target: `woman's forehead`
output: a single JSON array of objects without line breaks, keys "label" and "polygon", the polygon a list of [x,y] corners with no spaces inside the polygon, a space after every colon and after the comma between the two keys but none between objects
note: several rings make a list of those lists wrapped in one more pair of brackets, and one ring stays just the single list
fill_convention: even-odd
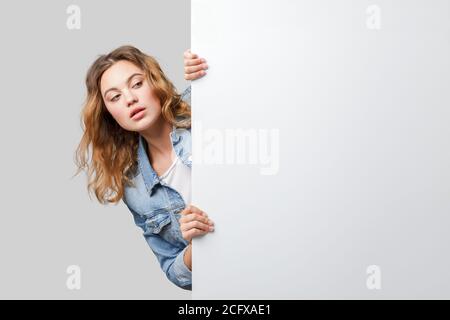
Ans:
[{"label": "woman's forehead", "polygon": [[145,75],[145,72],[134,64],[130,62],[125,60],[121,60],[114,64],[103,73],[100,83],[102,92],[111,88],[115,88],[120,87],[126,84],[127,80],[132,76],[136,74],[140,74]]}]

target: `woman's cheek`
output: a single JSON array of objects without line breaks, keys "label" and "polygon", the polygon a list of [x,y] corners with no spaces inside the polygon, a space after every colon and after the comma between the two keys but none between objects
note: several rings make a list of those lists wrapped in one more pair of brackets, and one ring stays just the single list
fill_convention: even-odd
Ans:
[{"label": "woman's cheek", "polygon": [[130,124],[127,120],[128,119],[127,115],[123,114],[122,114],[118,116],[117,120],[116,120],[123,129],[127,130],[131,129],[129,128]]},{"label": "woman's cheek", "polygon": [[111,111],[110,109],[110,113],[113,118],[122,128],[126,129],[125,126],[127,125],[127,121],[128,115],[121,111],[112,109]]}]

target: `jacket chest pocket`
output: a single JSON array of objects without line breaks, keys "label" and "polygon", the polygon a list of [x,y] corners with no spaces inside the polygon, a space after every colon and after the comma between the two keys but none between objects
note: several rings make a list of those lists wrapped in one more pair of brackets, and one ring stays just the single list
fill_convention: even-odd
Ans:
[{"label": "jacket chest pocket", "polygon": [[166,214],[160,213],[146,219],[145,223],[146,227],[146,234],[152,233],[155,234],[160,234],[163,228],[169,224],[171,223],[171,219],[170,215]]},{"label": "jacket chest pocket", "polygon": [[171,244],[178,247],[183,248],[187,245],[187,240],[183,239],[181,234],[180,227],[178,222],[178,218],[173,214],[165,213],[160,213],[147,218],[145,222],[146,230],[144,233],[145,236],[155,235],[159,236]]}]

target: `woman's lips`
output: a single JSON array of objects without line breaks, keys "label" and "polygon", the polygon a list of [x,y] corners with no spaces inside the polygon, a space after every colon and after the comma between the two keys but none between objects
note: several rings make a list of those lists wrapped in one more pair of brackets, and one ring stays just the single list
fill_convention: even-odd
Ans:
[{"label": "woman's lips", "polygon": [[145,116],[145,109],[142,109],[137,112],[135,113],[134,114],[131,118],[131,119],[136,120],[138,120]]}]

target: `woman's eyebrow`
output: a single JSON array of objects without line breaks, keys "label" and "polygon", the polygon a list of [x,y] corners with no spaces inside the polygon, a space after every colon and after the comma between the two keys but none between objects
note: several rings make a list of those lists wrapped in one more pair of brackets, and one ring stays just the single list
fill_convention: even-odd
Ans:
[{"label": "woman's eyebrow", "polygon": [[[128,84],[131,80],[134,77],[138,75],[143,76],[143,74],[139,73],[135,73],[133,74],[127,79],[126,83]],[[114,88],[110,88],[104,92],[103,96],[106,97],[106,94],[110,91],[114,90],[118,90],[117,88],[113,87]]]}]

